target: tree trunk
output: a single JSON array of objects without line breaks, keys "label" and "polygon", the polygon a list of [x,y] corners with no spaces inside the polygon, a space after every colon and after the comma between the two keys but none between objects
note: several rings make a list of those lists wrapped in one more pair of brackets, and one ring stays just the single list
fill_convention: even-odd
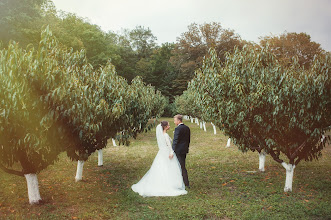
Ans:
[{"label": "tree trunk", "polygon": [[80,181],[82,180],[82,176],[83,170],[84,161],[78,160],[77,167],[76,177],[75,178],[76,182]]},{"label": "tree trunk", "polygon": [[190,117],[191,123],[193,123],[193,117]]},{"label": "tree trunk", "polygon": [[228,138],[228,139],[226,147],[230,147],[231,138]]},{"label": "tree trunk", "polygon": [[197,125],[199,125],[199,121],[197,117],[196,120]]},{"label": "tree trunk", "polygon": [[212,123],[211,123],[213,127],[214,133],[215,136],[216,134],[216,126]]},{"label": "tree trunk", "polygon": [[264,172],[265,170],[265,165],[266,153],[262,150],[259,154],[259,171]]},{"label": "tree trunk", "polygon": [[31,205],[34,204],[38,204],[41,200],[40,194],[39,191],[38,179],[36,174],[26,174],[24,175],[25,177],[27,182],[28,192],[29,202]]},{"label": "tree trunk", "polygon": [[202,121],[200,121],[200,129],[202,129],[202,125],[203,125]]},{"label": "tree trunk", "polygon": [[285,183],[284,192],[287,192],[292,191],[293,176],[295,165],[291,164],[287,164],[284,162],[282,162],[282,166],[286,169],[286,179]]},{"label": "tree trunk", "polygon": [[115,141],[116,140],[112,138],[112,142],[114,147],[118,146],[117,145]]},{"label": "tree trunk", "polygon": [[98,165],[99,167],[103,166],[103,152],[101,148],[99,151],[98,149]]},{"label": "tree trunk", "polygon": [[206,133],[206,124],[203,120],[203,128]]}]

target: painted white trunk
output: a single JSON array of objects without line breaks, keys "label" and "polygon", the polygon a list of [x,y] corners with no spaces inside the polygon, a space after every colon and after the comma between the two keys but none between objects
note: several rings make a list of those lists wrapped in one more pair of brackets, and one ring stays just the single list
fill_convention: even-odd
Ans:
[{"label": "painted white trunk", "polygon": [[76,176],[75,178],[76,182],[80,181],[82,180],[82,176],[83,170],[84,161],[82,161],[78,160],[77,167]]},{"label": "painted white trunk", "polygon": [[197,125],[199,125],[199,121],[197,117],[196,120]]},{"label": "painted white trunk", "polygon": [[190,121],[191,119],[191,123],[193,123],[193,118],[191,116]]},{"label": "painted white trunk", "polygon": [[206,124],[207,123],[203,122],[203,128],[206,133]]},{"label": "painted white trunk", "polygon": [[29,203],[31,204],[35,204],[39,203],[41,199],[39,190],[38,179],[36,174],[27,174],[23,175],[25,176],[27,183],[28,191]]},{"label": "painted white trunk", "polygon": [[259,152],[259,170],[262,172],[266,171],[265,170],[265,165],[266,153],[263,151],[262,150],[260,154]]},{"label": "painted white trunk", "polygon": [[282,162],[282,166],[286,169],[286,179],[285,183],[284,192],[287,192],[292,191],[293,176],[295,167],[295,165],[289,164],[284,163],[286,162]]},{"label": "painted white trunk", "polygon": [[321,141],[322,143],[325,139],[325,136],[323,134],[321,137]]},{"label": "painted white trunk", "polygon": [[212,123],[211,123],[213,127],[214,133],[215,136],[216,134],[216,126]]},{"label": "painted white trunk", "polygon": [[98,166],[103,166],[103,152],[101,148],[99,151],[98,149]]},{"label": "painted white trunk", "polygon": [[114,147],[118,146],[117,145],[115,141],[116,140],[112,138],[112,142]]},{"label": "painted white trunk", "polygon": [[232,138],[228,138],[227,144],[226,147],[230,147],[231,139]]}]

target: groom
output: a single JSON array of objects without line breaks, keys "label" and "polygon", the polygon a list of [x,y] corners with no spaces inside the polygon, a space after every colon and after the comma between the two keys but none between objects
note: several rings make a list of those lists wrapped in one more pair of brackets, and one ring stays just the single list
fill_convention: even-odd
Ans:
[{"label": "groom", "polygon": [[185,165],[186,156],[189,151],[190,137],[190,131],[189,127],[183,124],[182,119],[182,115],[178,115],[174,116],[174,123],[175,123],[177,127],[175,129],[173,143],[172,147],[174,151],[175,152],[181,166],[183,179],[184,183],[187,188],[190,188],[189,183],[187,171]]}]

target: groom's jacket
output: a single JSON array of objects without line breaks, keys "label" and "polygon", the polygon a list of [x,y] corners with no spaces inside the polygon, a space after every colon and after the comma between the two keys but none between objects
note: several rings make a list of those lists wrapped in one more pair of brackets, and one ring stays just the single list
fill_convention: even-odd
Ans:
[{"label": "groom's jacket", "polygon": [[179,124],[175,129],[173,143],[172,147],[175,153],[178,154],[185,154],[189,152],[190,136],[190,131],[189,127],[183,124]]}]

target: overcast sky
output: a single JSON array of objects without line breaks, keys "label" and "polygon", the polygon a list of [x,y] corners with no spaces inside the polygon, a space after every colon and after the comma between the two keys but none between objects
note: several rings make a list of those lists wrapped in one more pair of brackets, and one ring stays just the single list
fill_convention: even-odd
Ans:
[{"label": "overcast sky", "polygon": [[285,31],[290,32],[305,32],[310,35],[313,41],[320,43],[323,49],[331,51],[331,0],[92,0],[53,0],[56,8],[67,12],[71,12],[75,13],[79,16],[87,18],[91,23],[99,25],[105,31],[111,30],[116,32],[124,28],[132,29],[139,25],[150,28],[152,32],[158,39],[158,43],[171,42],[176,42],[176,38],[186,31],[188,25],[194,22],[200,24],[207,22],[220,22],[224,28],[229,28],[233,30],[246,40],[258,42],[258,37],[274,34],[279,34]]}]

